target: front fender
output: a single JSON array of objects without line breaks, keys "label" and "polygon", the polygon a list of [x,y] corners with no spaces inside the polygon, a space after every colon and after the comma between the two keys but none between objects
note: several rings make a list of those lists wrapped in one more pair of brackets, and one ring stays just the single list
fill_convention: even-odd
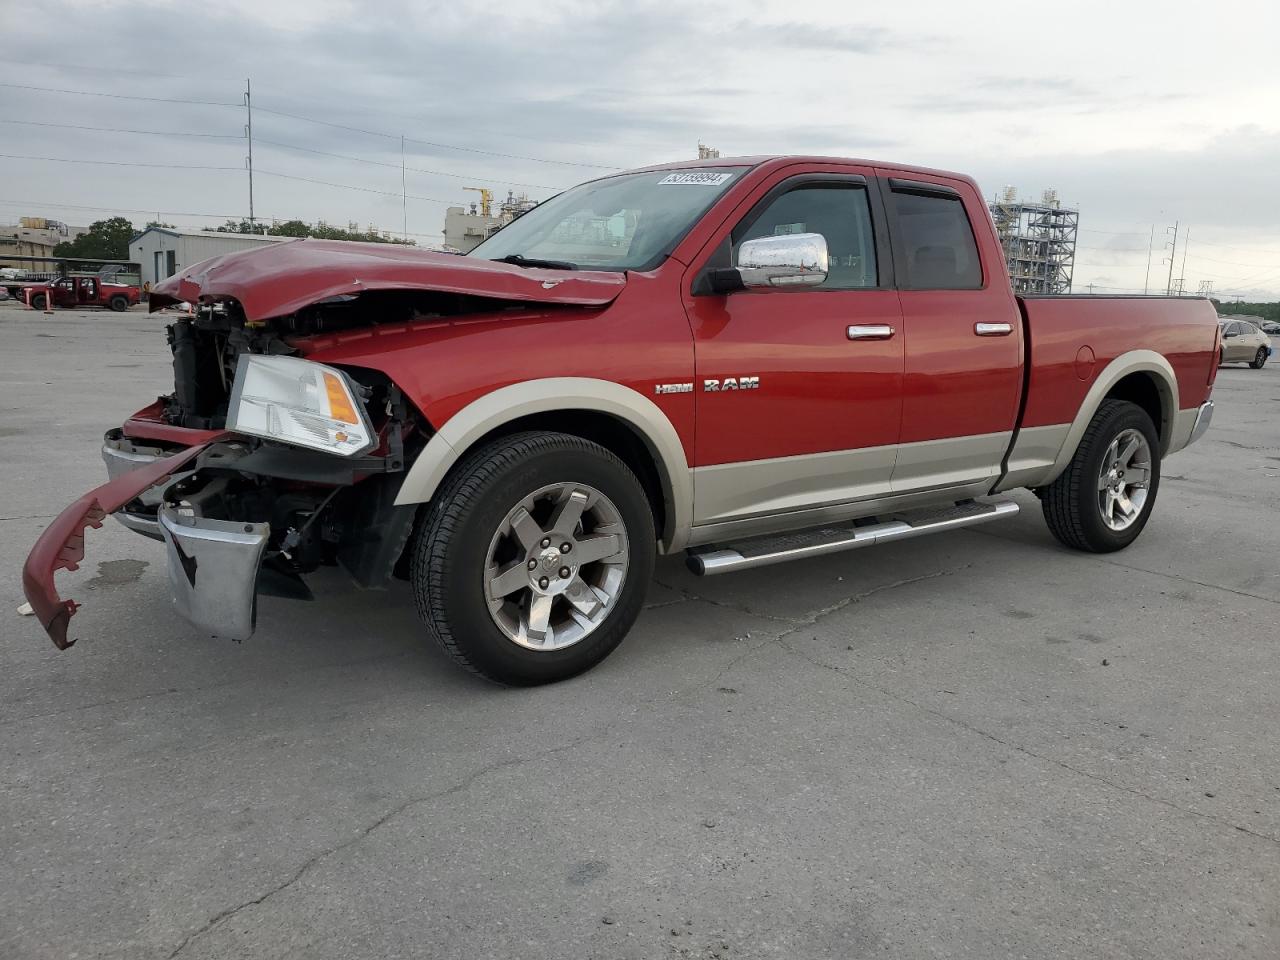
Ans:
[{"label": "front fender", "polygon": [[654,402],[633,389],[609,380],[575,377],[556,377],[518,382],[493,391],[467,404],[442,425],[411,466],[395,502],[399,505],[428,502],[451,468],[475,443],[503,425],[529,415],[556,411],[589,410],[607,414],[625,422],[643,439],[657,467],[662,483],[667,520],[662,539],[666,552],[681,550],[687,541],[692,521],[693,490],[692,477],[680,438],[669,418]]}]

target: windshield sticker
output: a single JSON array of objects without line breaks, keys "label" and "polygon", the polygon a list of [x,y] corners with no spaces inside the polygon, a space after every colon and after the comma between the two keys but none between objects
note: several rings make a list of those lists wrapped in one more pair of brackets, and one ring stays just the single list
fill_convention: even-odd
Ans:
[{"label": "windshield sticker", "polygon": [[719,186],[732,178],[733,174],[729,173],[709,171],[685,171],[687,172],[672,173],[658,181],[658,185],[680,185],[689,184],[698,185]]}]

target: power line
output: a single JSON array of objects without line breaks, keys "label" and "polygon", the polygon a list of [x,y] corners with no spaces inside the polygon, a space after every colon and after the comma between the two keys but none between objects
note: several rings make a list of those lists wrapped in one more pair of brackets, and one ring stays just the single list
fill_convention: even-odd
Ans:
[{"label": "power line", "polygon": [[127,70],[83,65],[70,63],[53,63],[6,58],[7,63],[20,65],[44,67],[59,70],[76,70],[86,72],[113,74],[153,78],[179,79],[184,77],[178,75],[157,73],[150,71]]},{"label": "power line", "polygon": [[1080,228],[1079,232],[1121,236],[1145,236],[1146,234],[1142,232],[1128,231],[1111,231],[1088,228]]},{"label": "power line", "polygon": [[[48,87],[0,82],[0,87],[83,96],[91,96],[144,102],[241,107],[243,103],[194,99],[150,97]],[[406,137],[406,141],[427,146],[501,158],[558,165],[606,170],[620,170],[625,168],[616,166],[518,155],[453,144]],[[292,119],[398,141],[400,135],[371,130],[267,108],[258,105],[258,111]]]},{"label": "power line", "polygon": [[8,200],[0,199],[0,204],[16,206],[47,207],[94,211],[101,212],[125,212],[147,214],[202,217],[229,219],[239,218],[243,214],[207,213],[184,211],[174,211],[139,208],[130,208],[91,206],[36,200]]},{"label": "power line", "polygon": [[[196,79],[191,75],[174,74],[91,66],[69,63],[54,63],[8,59],[7,63],[61,70],[68,70],[135,77],[174,79]],[[536,142],[586,147],[590,148],[599,145],[579,141],[524,134],[509,130],[498,132],[477,128],[471,128],[480,133],[495,136],[508,137]],[[438,119],[432,119],[380,109],[375,111],[381,115],[418,123],[437,124],[443,122]],[[329,101],[302,97],[297,99],[305,102],[328,105]],[[211,75],[202,71],[199,78],[208,80]],[[235,79],[228,75],[219,75],[221,79],[225,79],[229,82]]]},{"label": "power line", "polygon": [[113,161],[72,158],[65,158],[0,154],[0,158],[12,159],[35,160],[45,162],[52,162],[152,168],[184,169],[214,171],[239,171],[240,167],[156,163],[134,161]]},{"label": "power line", "polygon": [[[414,143],[439,148],[456,150],[483,155],[534,162],[608,170],[620,170],[625,168],[614,166],[573,161],[559,160],[512,154],[427,140],[406,136],[406,142]],[[260,112],[330,127],[398,141],[400,135],[371,130],[267,108],[258,106]]]},{"label": "power line", "polygon": [[[150,216],[197,217],[238,221],[242,219],[244,213],[220,213],[161,210],[142,208],[132,208],[79,205],[38,200],[16,200],[0,199],[0,205],[33,208],[49,208],[114,213],[130,213]],[[276,223],[292,221],[308,222],[300,217],[270,216],[260,216],[258,220],[270,220]],[[409,236],[432,237],[442,237],[442,233],[418,232],[409,232]],[[206,226],[191,226],[191,229],[211,229]]]},{"label": "power line", "polygon": [[0,82],[0,87],[83,96],[89,96],[147,102],[172,103],[234,107],[241,107],[241,103],[191,99],[150,97],[117,94],[95,91],[72,90],[60,88],[50,88],[40,86]]},{"label": "power line", "polygon": [[1207,241],[1197,241],[1204,245],[1218,247],[1222,247],[1230,249],[1245,250],[1265,254],[1272,254],[1280,256],[1280,250],[1273,250],[1244,246],[1219,243]]},{"label": "power line", "polygon": [[1261,264],[1222,260],[1213,258],[1198,254],[1189,255],[1192,260],[1204,260],[1215,263],[1232,265],[1246,267],[1257,267],[1266,269],[1270,269],[1274,264]]},{"label": "power line", "polygon": [[[401,164],[330,152],[277,141],[256,138],[255,143],[333,158],[390,168],[401,169]],[[404,166],[407,171],[466,180],[492,181],[514,186],[559,190],[565,189],[564,185],[554,185],[531,183],[507,180],[499,177],[469,174],[465,175],[430,169]]]},{"label": "power line", "polygon": [[[368,193],[396,197],[402,197],[401,191],[388,191],[348,184],[302,177],[273,171],[264,170],[259,168],[255,171],[260,174],[284,179],[358,191]],[[408,194],[406,198],[452,205],[457,205],[457,201]]]},{"label": "power line", "polygon": [[222,139],[244,139],[243,135],[232,135],[177,131],[163,131],[105,127],[37,121],[22,120],[0,119],[0,123],[82,130],[90,131],[178,137],[192,137]]}]

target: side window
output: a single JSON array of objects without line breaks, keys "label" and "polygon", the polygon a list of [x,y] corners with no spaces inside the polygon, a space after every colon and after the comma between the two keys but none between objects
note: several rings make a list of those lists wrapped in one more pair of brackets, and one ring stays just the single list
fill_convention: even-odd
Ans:
[{"label": "side window", "polygon": [[906,287],[910,289],[976,289],[982,287],[982,269],[971,225],[959,197],[909,192],[894,189],[890,194],[906,264]]},{"label": "side window", "polygon": [[1238,325],[1236,323],[1232,322],[1224,325],[1223,332],[1224,337],[1237,335],[1239,331]]},{"label": "side window", "polygon": [[776,197],[761,210],[753,211],[734,230],[731,238],[733,263],[737,264],[737,251],[743,241],[761,237],[800,233],[820,233],[827,242],[829,257],[828,277],[817,289],[844,289],[875,288],[878,283],[875,247],[867,192],[863,186],[815,183],[799,186]]}]

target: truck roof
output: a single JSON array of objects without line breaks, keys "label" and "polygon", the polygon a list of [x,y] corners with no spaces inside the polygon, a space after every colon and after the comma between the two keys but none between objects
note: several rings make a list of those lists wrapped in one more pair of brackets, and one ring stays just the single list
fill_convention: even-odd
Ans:
[{"label": "truck roof", "polygon": [[971,177],[963,173],[933,168],[860,158],[813,155],[755,155],[757,156],[725,157],[687,160],[642,167],[607,175],[614,176],[630,173],[709,167],[743,167],[750,168],[761,167],[778,168],[800,163],[839,163],[886,168],[896,171],[954,179],[977,185]]}]

